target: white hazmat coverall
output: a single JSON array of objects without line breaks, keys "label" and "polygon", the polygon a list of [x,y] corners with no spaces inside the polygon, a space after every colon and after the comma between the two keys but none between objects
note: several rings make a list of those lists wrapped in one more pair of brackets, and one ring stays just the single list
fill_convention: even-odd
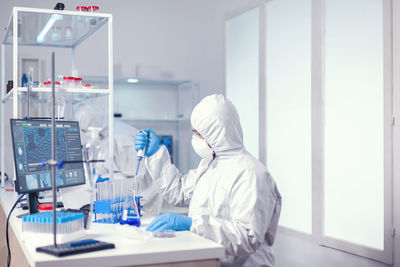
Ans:
[{"label": "white hazmat coverall", "polygon": [[153,155],[145,159],[146,166],[149,172],[161,189],[164,196],[172,205],[181,206],[189,205],[189,215],[192,219],[191,231],[204,237],[223,245],[225,249],[226,257],[222,260],[223,265],[242,266],[273,266],[275,261],[273,252],[271,247],[274,241],[281,208],[281,197],[275,182],[264,165],[247,152],[243,144],[243,136],[238,114],[233,104],[222,95],[212,95],[203,99],[193,110],[191,118],[192,127],[201,134],[214,151],[215,156],[200,160],[198,168],[183,174],[171,163],[167,149],[163,146]]}]

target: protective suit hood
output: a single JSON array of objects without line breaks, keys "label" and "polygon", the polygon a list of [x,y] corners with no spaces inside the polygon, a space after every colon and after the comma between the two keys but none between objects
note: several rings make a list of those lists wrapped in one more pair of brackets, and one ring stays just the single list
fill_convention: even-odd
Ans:
[{"label": "protective suit hood", "polygon": [[94,105],[88,104],[79,104],[73,108],[75,109],[74,115],[74,119],[78,121],[79,121],[79,128],[85,132],[87,132],[90,126],[102,128],[102,132],[107,131],[108,131],[108,117],[106,113],[105,112]]},{"label": "protective suit hood", "polygon": [[230,101],[220,94],[216,94],[205,97],[194,109],[191,116],[191,121],[192,127],[198,131],[212,148],[217,156],[233,154],[240,151],[244,148],[243,141],[243,135],[237,110]]}]

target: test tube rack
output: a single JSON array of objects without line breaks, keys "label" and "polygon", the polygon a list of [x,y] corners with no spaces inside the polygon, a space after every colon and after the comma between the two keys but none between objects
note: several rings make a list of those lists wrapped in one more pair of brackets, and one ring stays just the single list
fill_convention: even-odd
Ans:
[{"label": "test tube rack", "polygon": [[[97,223],[107,223],[112,224],[119,223],[123,213],[123,208],[124,200],[118,201],[111,201],[99,200],[94,202],[94,216],[95,214],[94,222]],[[141,206],[140,201],[142,198],[142,196],[136,196],[135,199],[136,204],[138,209],[139,215],[142,216],[142,212],[143,206]]]},{"label": "test tube rack", "polygon": [[[22,240],[40,240],[43,242],[50,242],[53,238],[53,211],[46,211],[27,215],[22,218]],[[56,214],[57,234],[56,238],[58,242],[67,242],[81,238],[85,235],[84,226],[84,214],[79,212],[57,212]]]}]

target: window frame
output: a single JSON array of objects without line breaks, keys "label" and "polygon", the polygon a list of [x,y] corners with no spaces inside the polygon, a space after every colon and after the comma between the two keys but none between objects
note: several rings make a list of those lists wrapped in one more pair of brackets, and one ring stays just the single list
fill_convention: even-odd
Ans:
[{"label": "window frame", "polygon": [[[280,232],[289,233],[307,241],[311,241],[319,245],[350,253],[389,264],[393,264],[394,260],[394,235],[394,208],[396,199],[400,201],[400,197],[393,193],[393,185],[400,184],[400,167],[396,168],[396,164],[393,164],[394,160],[400,160],[400,142],[396,136],[400,136],[400,129],[395,127],[394,118],[394,112],[400,116],[400,109],[393,105],[394,97],[400,100],[400,91],[396,92],[394,88],[400,86],[400,77],[392,75],[394,70],[400,71],[400,53],[392,43],[400,45],[400,32],[395,23],[400,24],[400,4],[395,3],[391,0],[382,0],[383,10],[383,54],[384,122],[384,249],[381,250],[324,235],[324,123],[324,108],[325,56],[324,52],[325,40],[325,0],[311,0],[311,123],[311,144],[312,202],[311,235],[294,229],[280,226]],[[259,39],[259,154],[260,161],[266,164],[268,157],[266,153],[267,127],[265,100],[268,88],[266,88],[266,39],[268,35],[266,31],[266,11],[271,0],[260,0],[246,5],[239,9],[225,16],[224,57],[224,88],[226,88],[227,40],[226,24],[228,20],[247,11],[258,7],[260,12]],[[395,213],[400,216],[400,210]],[[400,239],[395,242],[400,244]]]}]

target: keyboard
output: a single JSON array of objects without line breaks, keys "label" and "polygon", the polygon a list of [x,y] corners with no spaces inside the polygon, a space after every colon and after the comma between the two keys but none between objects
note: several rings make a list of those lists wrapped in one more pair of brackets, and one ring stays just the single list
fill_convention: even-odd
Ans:
[{"label": "keyboard", "polygon": [[109,243],[92,239],[86,239],[78,241],[59,244],[55,247],[54,245],[45,246],[36,248],[36,251],[45,253],[53,255],[58,257],[83,253],[102,250],[115,248],[115,245],[113,243]]}]

